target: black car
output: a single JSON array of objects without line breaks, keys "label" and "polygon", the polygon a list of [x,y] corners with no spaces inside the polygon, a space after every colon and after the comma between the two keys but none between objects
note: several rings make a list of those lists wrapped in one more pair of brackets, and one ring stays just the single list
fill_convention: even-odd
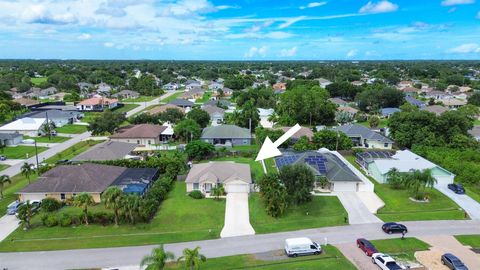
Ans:
[{"label": "black car", "polygon": [[468,270],[468,267],[465,266],[461,260],[452,254],[450,253],[444,253],[441,258],[441,262],[450,269],[455,270]]},{"label": "black car", "polygon": [[408,231],[407,227],[405,225],[396,223],[394,222],[389,222],[382,225],[382,230],[386,233],[390,234],[395,233],[407,233]]},{"label": "black car", "polygon": [[451,183],[453,184],[448,184],[448,188],[457,194],[465,194],[465,190],[463,186],[461,184],[457,184]]},{"label": "black car", "polygon": [[68,159],[61,159],[63,160],[59,160],[55,163],[58,165],[67,165],[71,163]]}]

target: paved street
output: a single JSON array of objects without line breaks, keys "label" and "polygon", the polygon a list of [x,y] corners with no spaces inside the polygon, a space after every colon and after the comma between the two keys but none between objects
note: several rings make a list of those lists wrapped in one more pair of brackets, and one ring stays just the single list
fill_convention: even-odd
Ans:
[{"label": "paved street", "polygon": [[129,103],[141,105],[139,106],[128,112],[127,111],[126,117],[129,117],[141,111],[150,106],[159,104],[160,101],[176,93],[177,92],[168,92],[159,97],[147,102],[127,102]]},{"label": "paved street", "polygon": [[[389,235],[382,232],[378,224],[359,224],[354,225],[313,229],[280,233],[224,238],[220,239],[170,244],[165,245],[166,250],[173,252],[178,258],[184,248],[201,247],[201,253],[210,258],[224,256],[265,252],[282,249],[284,239],[294,237],[308,237],[322,244],[327,240],[329,244],[349,243],[360,237],[364,237],[368,239],[382,239],[400,237],[396,235]],[[73,250],[42,252],[36,252],[0,253],[0,269],[6,266],[9,270],[24,269],[78,269],[100,267],[125,266],[138,265],[142,257],[150,252],[154,246],[139,246],[133,247]],[[480,221],[426,221],[404,222],[409,228],[409,232],[407,236],[412,237],[443,235],[474,234],[480,234]]]}]

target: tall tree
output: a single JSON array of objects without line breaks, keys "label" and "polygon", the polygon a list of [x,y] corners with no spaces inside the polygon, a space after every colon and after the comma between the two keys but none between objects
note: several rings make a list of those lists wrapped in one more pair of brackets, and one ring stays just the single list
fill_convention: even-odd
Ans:
[{"label": "tall tree", "polygon": [[88,220],[88,207],[94,205],[95,203],[91,194],[87,193],[84,192],[74,197],[73,204],[74,206],[81,207],[83,212],[84,219],[85,225],[89,225]]},{"label": "tall tree", "polygon": [[102,198],[104,202],[107,209],[113,209],[114,213],[115,221],[115,225],[117,225],[118,227],[119,211],[122,205],[123,192],[118,187],[114,186],[110,186],[110,187],[106,189],[102,195],[103,198]]},{"label": "tall tree", "polygon": [[98,135],[106,133],[110,133],[111,134],[115,132],[115,131],[126,119],[125,115],[120,113],[115,113],[109,110],[105,111],[98,116],[92,120],[87,129],[92,132],[92,135]]},{"label": "tall tree", "polygon": [[268,173],[267,175],[263,175],[259,180],[257,184],[260,190],[260,193],[266,207],[266,211],[270,216],[275,217],[281,217],[288,207],[288,203],[287,199],[288,195],[285,186],[280,183],[279,177],[278,173]]},{"label": "tall tree", "polygon": [[353,144],[350,138],[344,133],[340,131],[337,131],[325,129],[319,131],[315,133],[312,140],[314,145],[316,149],[325,148],[332,150],[348,150],[352,148]]},{"label": "tall tree", "polygon": [[4,175],[0,176],[0,199],[4,198],[3,197],[3,194],[4,188],[7,183],[11,184],[11,180],[9,176],[7,175]]},{"label": "tall tree", "polygon": [[21,174],[27,178],[30,185],[30,177],[33,173],[34,172],[32,168],[33,166],[34,165],[26,162],[22,165],[21,170]]},{"label": "tall tree", "polygon": [[425,192],[426,188],[433,188],[437,181],[431,174],[431,169],[427,169],[422,171],[416,170],[406,176],[405,183],[406,187],[410,189],[413,193],[415,198],[421,200],[425,199]]},{"label": "tall tree", "polygon": [[128,217],[131,223],[135,225],[136,217],[137,217],[140,210],[141,204],[141,200],[139,196],[135,194],[130,194],[123,197],[122,207],[124,212]]},{"label": "tall tree", "polygon": [[259,113],[252,100],[250,100],[244,103],[244,104],[238,112],[237,116],[235,117],[234,122],[237,125],[241,127],[247,128],[251,128],[252,131],[257,127],[260,121]]},{"label": "tall tree", "polygon": [[145,270],[161,270],[165,269],[165,265],[167,260],[173,260],[175,256],[174,255],[174,254],[170,252],[165,252],[163,244],[158,247],[153,249],[150,255],[144,256],[140,264],[140,268],[146,267]]},{"label": "tall tree", "polygon": [[31,219],[33,215],[33,206],[28,199],[26,202],[19,207],[18,212],[18,217],[20,220],[20,224],[21,224],[23,228],[28,229],[26,230],[30,229],[30,225]]},{"label": "tall tree", "polygon": [[199,124],[201,128],[205,128],[209,123],[210,122],[210,118],[209,114],[205,111],[199,108],[195,108],[188,112],[187,114],[187,118],[193,120]]},{"label": "tall tree", "polygon": [[201,132],[201,128],[199,124],[193,120],[191,119],[185,119],[181,121],[174,127],[174,129],[175,135],[180,139],[186,142],[199,139],[200,138]]},{"label": "tall tree", "polygon": [[391,185],[393,189],[398,189],[402,187],[405,184],[404,179],[405,178],[403,174],[399,172],[397,168],[391,168],[387,173],[387,183]]},{"label": "tall tree", "polygon": [[285,187],[288,195],[292,203],[297,205],[302,204],[311,200],[311,192],[314,187],[315,177],[313,173],[306,165],[302,164],[297,164],[293,165],[285,166],[280,170],[280,180]]},{"label": "tall tree", "polygon": [[186,269],[195,270],[201,269],[200,268],[201,263],[206,262],[206,257],[202,254],[200,254],[199,249],[200,251],[200,247],[195,247],[197,248],[191,249],[187,248],[183,250],[183,256],[179,257],[178,261],[183,261]]}]

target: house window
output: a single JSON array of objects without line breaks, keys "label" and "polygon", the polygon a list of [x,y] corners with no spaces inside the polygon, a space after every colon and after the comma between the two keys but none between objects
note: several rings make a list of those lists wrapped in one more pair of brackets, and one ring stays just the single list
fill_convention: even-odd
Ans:
[{"label": "house window", "polygon": [[193,183],[193,190],[199,190],[199,183]]},{"label": "house window", "polygon": [[386,148],[390,145],[388,143],[384,143],[384,147]]},{"label": "house window", "polygon": [[151,144],[151,140],[148,140],[148,144]]},{"label": "house window", "polygon": [[137,144],[140,144],[140,140],[137,140]]},{"label": "house window", "polygon": [[61,200],[65,200],[65,193],[61,193],[60,196]]}]

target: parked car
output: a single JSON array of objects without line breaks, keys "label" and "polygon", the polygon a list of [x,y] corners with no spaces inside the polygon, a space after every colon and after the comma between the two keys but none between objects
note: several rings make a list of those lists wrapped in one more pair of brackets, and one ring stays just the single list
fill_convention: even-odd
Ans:
[{"label": "parked car", "polygon": [[382,253],[376,253],[372,254],[372,262],[378,266],[383,270],[399,270],[404,269],[399,265],[398,265],[394,259],[390,256]]},{"label": "parked car", "polygon": [[[31,211],[33,212],[31,213],[35,213],[39,211],[40,210],[41,202],[40,200],[31,200],[30,203],[32,207]],[[18,208],[15,214],[18,218]],[[24,203],[20,204],[23,205],[23,204]],[[17,207],[20,208],[20,207],[21,206]]]},{"label": "parked car", "polygon": [[7,160],[6,156],[2,155],[0,155],[0,161],[4,161]]},{"label": "parked car", "polygon": [[396,223],[394,222],[389,222],[382,225],[382,230],[386,233],[390,234],[395,233],[407,233],[408,231],[407,227],[405,225]]},{"label": "parked car", "polygon": [[55,163],[58,165],[66,164],[70,164],[70,161],[67,159],[61,159],[63,160],[59,160]]},{"label": "parked car", "polygon": [[15,201],[13,202],[7,206],[7,213],[8,215],[12,215],[16,214],[19,208],[19,207],[24,203],[19,201]]},{"label": "parked car", "polygon": [[448,184],[448,188],[457,194],[465,194],[465,190],[463,186],[464,185],[459,184],[451,183],[453,184]]},{"label": "parked car", "polygon": [[441,258],[441,262],[450,269],[455,270],[468,270],[468,267],[464,265],[462,261],[454,255],[450,253],[444,253]]},{"label": "parked car", "polygon": [[313,254],[317,255],[321,253],[322,251],[321,246],[314,242],[308,238],[302,237],[304,238],[294,238],[286,239],[285,242],[285,252],[287,256],[292,257],[296,257],[300,255],[309,255]]},{"label": "parked car", "polygon": [[378,253],[378,251],[373,244],[369,241],[363,238],[359,238],[356,242],[357,242],[357,247],[361,249],[368,257],[372,256],[372,254],[377,253]]}]

